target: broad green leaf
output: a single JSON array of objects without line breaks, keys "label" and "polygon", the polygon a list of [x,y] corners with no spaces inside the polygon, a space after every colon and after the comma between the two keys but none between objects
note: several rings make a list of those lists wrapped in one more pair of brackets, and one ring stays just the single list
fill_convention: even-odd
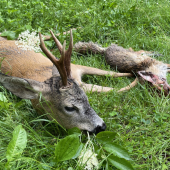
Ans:
[{"label": "broad green leaf", "polygon": [[71,167],[69,167],[68,170],[75,170]]},{"label": "broad green leaf", "polygon": [[4,94],[2,93],[4,92],[0,92],[0,101],[7,102],[8,102],[8,101]]},{"label": "broad green leaf", "polygon": [[131,163],[126,160],[122,158],[119,158],[115,156],[112,155],[108,157],[108,160],[110,164],[121,170],[134,170],[134,169],[131,164]]},{"label": "broad green leaf", "polygon": [[32,30],[32,26],[30,25],[25,25],[26,30],[30,30],[28,31]]},{"label": "broad green leaf", "polygon": [[55,156],[57,161],[63,161],[71,159],[76,155],[80,148],[79,149],[80,145],[79,138],[78,136],[74,134],[75,135],[71,135],[66,137],[58,142],[55,148]]},{"label": "broad green leaf", "polygon": [[77,158],[80,154],[82,150],[82,148],[85,146],[83,145],[85,144],[81,143],[77,151],[77,153],[71,158],[73,159]]},{"label": "broad green leaf", "polygon": [[113,117],[114,116],[118,114],[117,112],[113,111],[108,114]]},{"label": "broad green leaf", "polygon": [[74,134],[81,135],[81,130],[79,128],[75,127],[74,128],[68,129],[68,134],[70,135]]},{"label": "broad green leaf", "polygon": [[14,104],[12,103],[11,103],[0,101],[0,105],[1,109],[3,108],[8,109],[10,105]]},{"label": "broad green leaf", "polygon": [[16,35],[15,35],[17,39],[20,33],[21,35],[21,32],[23,32],[27,30],[31,31],[32,29],[33,28],[29,25],[23,25],[25,26],[18,28],[20,29],[15,30]]},{"label": "broad green leaf", "polygon": [[17,108],[21,107],[24,103],[24,100],[20,100],[22,101],[17,102],[14,107]]},{"label": "broad green leaf", "polygon": [[1,36],[3,36],[7,37],[8,40],[15,40],[16,38],[16,33],[13,31],[6,31],[2,33]]},{"label": "broad green leaf", "polygon": [[103,149],[105,149],[107,152],[112,153],[117,156],[121,158],[123,158],[127,160],[131,160],[131,159],[128,153],[125,149],[118,145],[114,143],[110,142],[111,143],[104,144]]},{"label": "broad green leaf", "polygon": [[42,28],[40,27],[39,26],[37,32],[41,32]]},{"label": "broad green leaf", "polygon": [[2,32],[0,36],[6,36],[12,31],[5,31],[3,32]]},{"label": "broad green leaf", "polygon": [[8,144],[6,156],[8,161],[9,162],[15,159],[20,157],[23,152],[23,151],[26,147],[27,141],[27,135],[25,129],[22,128],[22,125],[18,125],[14,130],[13,133],[13,137],[9,144]]},{"label": "broad green leaf", "polygon": [[13,40],[17,39],[15,32],[11,32],[7,37],[8,40]]},{"label": "broad green leaf", "polygon": [[4,92],[0,92],[0,107],[3,108],[8,109],[11,104],[12,106],[12,103],[9,103],[7,99],[3,93]]},{"label": "broad green leaf", "polygon": [[104,144],[110,142],[115,138],[116,134],[115,132],[105,131],[98,133],[96,136],[97,141],[100,143]]},{"label": "broad green leaf", "polygon": [[166,164],[163,164],[162,166],[162,170],[168,170],[168,168]]},{"label": "broad green leaf", "polygon": [[4,19],[0,17],[0,23],[4,23]]},{"label": "broad green leaf", "polygon": [[51,45],[52,47],[53,42],[51,41],[45,41],[45,45],[50,47]]}]

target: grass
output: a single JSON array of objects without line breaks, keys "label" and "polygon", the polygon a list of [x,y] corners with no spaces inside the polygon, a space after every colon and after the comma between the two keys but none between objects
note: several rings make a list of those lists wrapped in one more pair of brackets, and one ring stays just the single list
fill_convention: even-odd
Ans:
[{"label": "grass", "polygon": [[[167,0],[163,1],[159,0],[156,1],[152,0],[148,1],[144,0],[115,0],[113,1],[109,0],[105,1],[77,0],[73,2],[68,0],[52,1],[23,1],[21,4],[20,1],[8,1],[4,0],[0,2],[0,31],[11,30],[15,31],[20,29],[41,30],[42,34],[47,34],[49,29],[53,29],[56,33],[66,31],[72,28],[83,27],[74,32],[74,43],[81,41],[93,41],[108,47],[112,43],[116,43],[126,48],[132,47],[135,50],[145,50],[159,52],[157,53],[164,54],[156,59],[170,63],[170,2]],[[86,82],[100,85],[114,87],[116,90],[108,93],[87,93],[88,98],[91,105],[98,114],[103,118],[106,123],[108,131],[112,131],[117,133],[116,142],[128,150],[133,160],[132,163],[135,169],[148,170],[166,170],[170,169],[170,113],[169,98],[154,96],[150,92],[147,85],[139,85],[127,92],[119,94],[115,91],[131,83],[135,78],[118,78],[94,76],[86,76],[82,79]],[[17,161],[10,169],[65,169],[72,168],[76,169],[77,164],[76,160],[65,161],[56,165],[54,158],[54,153],[55,143],[60,139],[67,136],[67,132],[56,124],[38,115],[31,105],[29,101],[19,99],[1,87],[1,91],[7,98],[5,105],[1,100],[0,107],[0,169],[4,169],[6,161],[5,155],[8,144],[12,137],[12,131],[18,124],[22,124],[28,134],[28,143],[23,155],[22,159]],[[110,70],[109,66],[106,65],[103,57],[99,55],[78,55],[74,52],[72,58],[72,63],[94,67],[106,70]],[[68,42],[69,37],[62,34],[59,38],[62,43],[65,38]]]}]

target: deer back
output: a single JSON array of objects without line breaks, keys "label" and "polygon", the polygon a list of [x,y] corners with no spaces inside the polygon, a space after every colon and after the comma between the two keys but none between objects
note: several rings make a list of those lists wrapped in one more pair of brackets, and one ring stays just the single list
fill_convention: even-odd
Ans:
[{"label": "deer back", "polygon": [[51,77],[52,75],[52,69],[53,65],[50,60],[46,57],[45,57],[40,53],[36,53],[33,51],[27,50],[23,50],[17,47],[17,46],[13,40],[8,40],[4,39],[6,38],[0,37],[0,48],[1,72],[8,75],[22,78],[26,78],[36,80],[42,82]]}]

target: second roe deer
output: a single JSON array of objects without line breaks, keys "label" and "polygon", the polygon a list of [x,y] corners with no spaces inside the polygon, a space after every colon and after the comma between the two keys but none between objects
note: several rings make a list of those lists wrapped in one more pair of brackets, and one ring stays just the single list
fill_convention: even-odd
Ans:
[{"label": "second roe deer", "polygon": [[149,82],[151,85],[155,87],[158,92],[159,92],[163,91],[166,97],[169,93],[170,89],[170,87],[167,81],[166,76],[167,72],[170,72],[170,64],[166,64],[153,58],[149,57],[149,55],[152,55],[151,52],[141,50],[139,51],[134,51],[130,48],[131,49],[126,49],[122,47],[115,44],[113,44],[110,46],[106,48],[104,48],[99,45],[92,42],[79,42],[75,44],[74,49],[77,52],[84,54],[88,52],[92,52],[94,54],[100,54],[104,56],[107,64],[109,64],[112,68],[117,70],[121,72],[131,73],[138,77],[128,86],[119,90],[119,92],[123,91],[128,90],[136,85],[138,81],[142,82],[145,81]]},{"label": "second roe deer", "polygon": [[70,63],[73,46],[73,40],[72,31],[70,34],[70,43],[69,47],[67,51],[65,51],[65,42],[63,46],[51,31],[51,34],[59,50],[61,55],[60,59],[55,58],[46,48],[40,34],[40,46],[42,50],[48,58],[44,57],[41,53],[36,53],[33,51],[25,51],[16,46],[15,42],[4,38],[0,37],[0,50],[1,64],[0,83],[7,89],[17,96],[21,98],[27,99],[31,99],[32,104],[34,108],[38,110],[38,112],[46,112],[49,119],[56,119],[59,124],[66,128],[78,127],[79,129],[84,130],[95,133],[105,130],[106,126],[104,122],[96,113],[91,107],[88,101],[87,97],[85,93],[81,87],[83,87],[85,91],[109,91],[113,89],[109,87],[103,87],[95,85],[83,83],[81,80],[82,75],[87,74],[108,75],[108,74],[114,77],[125,76],[131,76],[131,73],[116,73],[111,71],[109,72],[94,68],[79,65],[75,65]]}]

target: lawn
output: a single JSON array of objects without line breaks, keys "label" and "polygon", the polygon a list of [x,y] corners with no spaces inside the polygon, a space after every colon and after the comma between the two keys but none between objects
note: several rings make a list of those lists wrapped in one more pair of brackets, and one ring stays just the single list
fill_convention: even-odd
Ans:
[{"label": "lawn", "polygon": [[[74,43],[81,41],[93,41],[105,47],[109,46],[111,43],[115,43],[126,48],[132,47],[135,51],[142,50],[153,51],[162,55],[155,58],[170,64],[170,1],[152,0],[91,0],[77,0],[73,1],[69,0],[49,0],[43,1],[35,0],[31,1],[25,0],[21,1],[15,0],[0,0],[0,32],[6,31],[15,31],[16,35],[20,32],[25,30],[36,31],[40,31],[45,35],[49,35],[49,29],[52,29],[55,33],[59,33],[70,30],[72,28],[82,28],[73,31]],[[169,97],[154,95],[150,93],[148,85],[141,85],[139,84],[128,92],[118,93],[116,91],[132,82],[135,78],[113,78],[109,76],[104,77],[96,76],[83,76],[84,82],[112,87],[116,90],[106,93],[87,93],[90,104],[93,108],[103,119],[107,126],[107,131],[114,132],[117,134],[113,141],[127,150],[131,158],[130,162],[136,170],[166,170],[170,169],[170,112]],[[50,121],[44,116],[39,116],[32,107],[29,100],[21,100],[0,86],[0,169],[44,169],[81,169],[78,165],[78,158],[61,161],[56,163],[54,152],[57,142],[66,137],[70,132],[62,128],[54,121]],[[13,161],[9,167],[7,164],[6,153],[8,145],[12,138],[12,133],[17,126],[21,124],[27,134],[27,145],[20,157]],[[73,51],[71,63],[94,67],[106,70],[111,70],[105,61],[103,56],[90,54],[86,55],[80,55]],[[62,42],[66,39],[68,43],[69,35],[61,35],[57,38]],[[83,134],[81,138],[84,143],[88,140],[86,135]],[[95,146],[96,141],[95,137],[91,135],[91,140]],[[100,169],[109,169],[105,162]],[[54,43],[49,43],[49,48],[53,47]],[[58,55],[56,48],[53,52]],[[110,166],[110,170],[117,168]],[[170,83],[170,77],[168,79]]]}]

